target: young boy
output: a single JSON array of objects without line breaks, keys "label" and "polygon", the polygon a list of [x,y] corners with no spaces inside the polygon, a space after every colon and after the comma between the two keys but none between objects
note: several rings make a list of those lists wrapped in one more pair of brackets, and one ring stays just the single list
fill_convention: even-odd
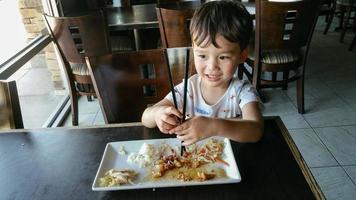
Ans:
[{"label": "young boy", "polygon": [[248,54],[247,45],[253,28],[252,21],[249,14],[241,4],[235,1],[213,1],[204,4],[196,11],[191,21],[190,29],[192,40],[194,58],[194,62],[197,73],[189,78],[186,113],[187,119],[184,123],[180,123],[183,100],[183,82],[175,87],[178,106],[179,110],[175,109],[173,102],[172,93],[168,94],[165,98],[153,106],[146,109],[143,114],[142,119],[143,125],[147,127],[152,128],[157,126],[161,132],[168,134],[176,134],[179,139],[183,141],[183,145],[189,145],[207,137],[214,136],[222,136],[240,142],[256,142],[263,136],[263,120],[260,111],[260,102],[256,90],[246,81],[240,81],[234,75],[237,69],[238,65],[244,62]]}]

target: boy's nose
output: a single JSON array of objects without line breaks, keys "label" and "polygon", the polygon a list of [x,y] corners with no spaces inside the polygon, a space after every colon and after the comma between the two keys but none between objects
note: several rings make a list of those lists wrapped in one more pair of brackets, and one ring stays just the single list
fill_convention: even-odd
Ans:
[{"label": "boy's nose", "polygon": [[207,66],[208,69],[212,71],[216,69],[218,67],[218,63],[216,59],[209,59]]}]

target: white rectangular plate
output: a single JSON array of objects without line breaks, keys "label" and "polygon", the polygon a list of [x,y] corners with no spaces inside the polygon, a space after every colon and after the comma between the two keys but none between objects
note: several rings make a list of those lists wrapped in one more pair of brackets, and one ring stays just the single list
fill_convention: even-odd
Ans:
[{"label": "white rectangular plate", "polygon": [[[241,177],[236,163],[229,139],[218,137],[213,137],[224,141],[224,153],[222,157],[229,165],[229,166],[222,164],[215,163],[216,166],[224,169],[226,173],[227,177],[221,178],[216,178],[202,182],[192,181],[183,182],[178,180],[170,179],[166,179],[151,181],[143,178],[148,176],[146,169],[139,168],[137,164],[128,163],[127,158],[130,153],[134,153],[139,151],[143,143],[159,145],[163,143],[163,142],[169,145],[175,149],[179,149],[181,141],[175,138],[144,140],[123,141],[117,142],[112,142],[107,144],[99,167],[92,186],[92,190],[97,191],[125,190],[134,189],[152,188],[186,186],[219,184],[236,183],[241,182]],[[118,186],[106,187],[99,187],[99,179],[104,176],[105,172],[113,168],[116,169],[132,169],[139,173],[139,174],[133,184],[127,184]],[[122,145],[127,153],[128,154],[122,155],[118,153]],[[207,139],[199,142],[198,145],[207,141]]]}]

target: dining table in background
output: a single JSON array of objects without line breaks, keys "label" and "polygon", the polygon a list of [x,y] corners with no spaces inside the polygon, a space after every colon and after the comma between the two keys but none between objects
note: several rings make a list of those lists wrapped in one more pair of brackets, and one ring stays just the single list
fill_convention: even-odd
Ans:
[{"label": "dining table in background", "polygon": [[119,31],[132,30],[134,35],[135,44],[136,50],[141,49],[141,43],[139,33],[139,29],[143,29],[158,28],[158,24],[155,7],[156,7],[156,4],[144,4],[140,5],[135,5],[127,7],[106,7],[107,18],[108,24],[110,31]]},{"label": "dining table in background", "polygon": [[[134,5],[127,7],[113,7],[111,6],[106,8],[107,19],[110,30],[118,31],[129,30],[133,30],[135,39],[135,45],[137,50],[141,49],[140,48],[140,39],[138,31],[140,29],[144,29],[159,28],[158,20],[156,13],[156,8],[157,4],[144,4],[140,5]],[[201,5],[200,1],[189,1],[183,2],[170,4],[170,7],[179,6],[183,5],[183,7],[188,8],[197,8]],[[255,15],[255,2],[242,2],[245,6],[247,10],[253,18]]]},{"label": "dining table in background", "polygon": [[107,7],[106,10],[107,15],[108,25],[112,30],[130,30],[139,29],[158,28],[158,22],[156,14],[156,4],[144,4],[140,5],[135,5],[128,7]]},{"label": "dining table in background", "polygon": [[286,199],[290,200],[311,199],[325,199],[320,189],[287,130],[279,117],[269,117],[264,120],[265,125],[264,136],[258,143],[240,143],[231,141],[233,151],[242,179],[241,183],[198,186],[173,187],[150,189],[110,191],[92,191],[92,184],[100,163],[106,144],[111,142],[171,137],[161,133],[156,129],[149,129],[144,127],[139,123],[105,125],[98,127],[89,127],[59,128],[24,130],[12,130],[5,132],[0,132],[0,199],[123,199],[127,200],[134,199],[180,199],[193,200],[202,199],[206,200],[213,199],[221,200],[226,199]]}]

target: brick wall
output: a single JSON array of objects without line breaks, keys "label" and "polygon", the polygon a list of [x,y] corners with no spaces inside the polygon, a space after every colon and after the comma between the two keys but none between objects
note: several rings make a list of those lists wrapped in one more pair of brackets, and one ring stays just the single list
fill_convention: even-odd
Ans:
[{"label": "brick wall", "polygon": [[[23,23],[27,33],[27,38],[29,42],[34,38],[41,34],[41,30],[45,28],[45,23],[42,16],[43,8],[41,0],[18,0],[18,5],[22,18]],[[61,94],[63,93],[65,89],[63,80],[57,59],[54,49],[53,44],[49,44],[41,53],[46,60],[47,68],[51,72],[53,84],[54,84],[55,92]]]}]

